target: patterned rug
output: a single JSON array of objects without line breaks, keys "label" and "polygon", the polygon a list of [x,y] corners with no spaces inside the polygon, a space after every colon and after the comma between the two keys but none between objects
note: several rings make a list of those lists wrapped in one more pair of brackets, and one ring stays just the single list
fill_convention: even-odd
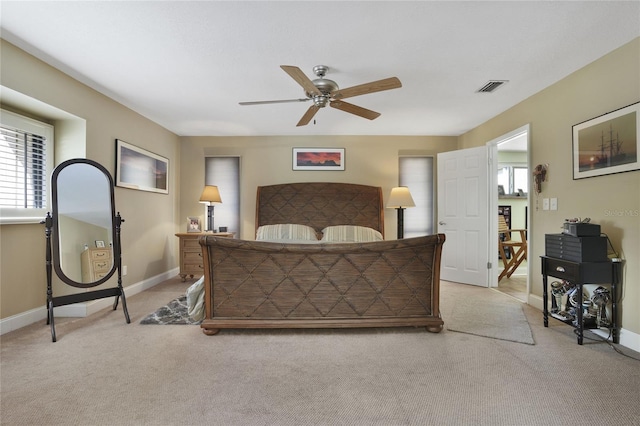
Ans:
[{"label": "patterned rug", "polygon": [[201,321],[194,321],[188,316],[187,295],[183,295],[178,298],[171,301],[166,305],[160,308],[140,321],[140,324],[176,325],[180,324],[185,325],[197,325],[201,323]]}]

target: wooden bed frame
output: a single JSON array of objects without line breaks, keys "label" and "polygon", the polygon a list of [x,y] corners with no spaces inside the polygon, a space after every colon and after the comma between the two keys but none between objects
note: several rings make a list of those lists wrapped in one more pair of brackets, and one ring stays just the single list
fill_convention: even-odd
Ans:
[{"label": "wooden bed frame", "polygon": [[[446,236],[440,234],[399,240],[358,243],[284,243],[223,238],[210,235],[200,237],[204,260],[205,288],[205,318],[201,325],[205,334],[213,335],[223,328],[317,328],[396,327],[408,326],[423,327],[432,332],[442,331],[443,323],[439,309],[439,282],[441,251]],[[292,223],[312,226],[319,234],[326,226],[347,224],[370,227],[384,233],[384,211],[381,188],[363,185],[336,183],[294,183],[259,187],[257,192],[256,229],[262,225]]]}]

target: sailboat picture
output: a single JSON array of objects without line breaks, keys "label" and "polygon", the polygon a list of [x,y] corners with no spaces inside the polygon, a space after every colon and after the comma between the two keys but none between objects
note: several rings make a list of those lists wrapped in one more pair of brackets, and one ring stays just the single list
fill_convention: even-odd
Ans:
[{"label": "sailboat picture", "polygon": [[640,169],[638,161],[638,131],[640,127],[640,102],[573,126],[573,149],[574,179],[590,177],[636,170]]}]

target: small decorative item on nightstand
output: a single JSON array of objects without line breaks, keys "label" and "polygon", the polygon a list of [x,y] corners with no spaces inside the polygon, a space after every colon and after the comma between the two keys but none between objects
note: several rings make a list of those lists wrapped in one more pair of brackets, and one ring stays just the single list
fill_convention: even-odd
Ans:
[{"label": "small decorative item on nightstand", "polygon": [[199,217],[188,217],[187,220],[187,232],[192,233],[197,233],[201,232],[200,219]]}]

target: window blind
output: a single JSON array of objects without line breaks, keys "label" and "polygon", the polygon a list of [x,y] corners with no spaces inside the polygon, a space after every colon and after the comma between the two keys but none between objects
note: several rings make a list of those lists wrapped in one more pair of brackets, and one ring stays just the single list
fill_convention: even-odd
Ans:
[{"label": "window blind", "polygon": [[399,157],[399,185],[408,187],[416,206],[412,208],[408,208],[404,210],[404,238],[434,234],[434,176],[433,157]]},{"label": "window blind", "polygon": [[220,226],[227,227],[229,232],[235,232],[238,237],[240,233],[240,166],[240,157],[226,156],[222,157],[205,157],[205,180],[204,185],[217,185],[222,203],[214,206],[214,227],[219,228]]},{"label": "window blind", "polygon": [[0,124],[0,207],[7,208],[40,209],[46,207],[47,203],[46,137],[6,126]]}]

